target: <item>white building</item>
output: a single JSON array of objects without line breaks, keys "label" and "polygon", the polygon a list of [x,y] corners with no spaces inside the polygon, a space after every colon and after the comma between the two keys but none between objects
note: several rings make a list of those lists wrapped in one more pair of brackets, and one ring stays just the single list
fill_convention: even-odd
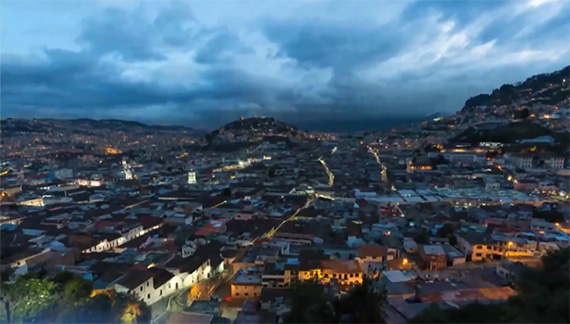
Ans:
[{"label": "white building", "polygon": [[155,268],[149,269],[135,269],[130,271],[115,283],[114,287],[117,292],[131,294],[141,301],[146,303],[147,305],[151,305],[164,297],[169,295],[181,288],[181,282],[180,278],[174,275],[165,269]]},{"label": "white building", "polygon": [[197,183],[196,176],[196,172],[192,171],[189,171],[187,174],[187,183],[190,184],[195,184]]},{"label": "white building", "polygon": [[516,167],[524,169],[529,169],[533,167],[533,158],[532,156],[524,155],[519,155],[517,156],[513,156],[512,159],[513,162]]},{"label": "white building", "polygon": [[563,157],[552,157],[546,160],[546,162],[547,166],[552,169],[563,169],[565,164],[565,158]]}]

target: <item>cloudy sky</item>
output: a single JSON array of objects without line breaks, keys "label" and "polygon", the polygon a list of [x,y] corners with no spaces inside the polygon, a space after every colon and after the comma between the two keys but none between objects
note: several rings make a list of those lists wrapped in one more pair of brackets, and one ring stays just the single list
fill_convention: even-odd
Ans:
[{"label": "cloudy sky", "polygon": [[450,113],[458,110],[469,96],[488,91],[504,83],[520,81],[531,75],[559,69],[570,63],[570,1],[536,0],[495,1],[491,0],[461,1],[396,0],[392,1],[182,1],[26,1],[6,0],[1,2],[1,91],[2,117],[116,118],[212,128],[240,116],[269,115],[291,122],[352,121],[424,116],[434,112]]}]

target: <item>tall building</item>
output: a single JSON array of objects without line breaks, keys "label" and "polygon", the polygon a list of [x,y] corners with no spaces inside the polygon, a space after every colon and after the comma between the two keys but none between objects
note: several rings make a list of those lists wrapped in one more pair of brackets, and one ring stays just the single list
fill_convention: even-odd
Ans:
[{"label": "tall building", "polygon": [[129,165],[126,161],[127,160],[123,160],[122,162],[123,172],[126,180],[128,180],[133,179],[133,175]]},{"label": "tall building", "polygon": [[196,173],[193,171],[189,171],[187,175],[187,183],[190,184],[196,184],[197,182],[196,177]]}]

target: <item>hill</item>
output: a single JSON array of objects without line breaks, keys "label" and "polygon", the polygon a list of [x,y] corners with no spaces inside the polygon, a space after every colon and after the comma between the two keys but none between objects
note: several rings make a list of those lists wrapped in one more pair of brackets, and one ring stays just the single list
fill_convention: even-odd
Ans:
[{"label": "hill", "polygon": [[45,133],[56,132],[60,130],[70,131],[76,134],[93,134],[96,132],[103,132],[110,131],[115,132],[119,131],[130,132],[183,132],[189,135],[198,136],[203,135],[203,131],[181,126],[148,125],[140,122],[111,119],[104,119],[98,120],[85,118],[68,120],[64,119],[18,119],[9,118],[1,120],[2,136],[9,136],[16,133]]},{"label": "hill", "polygon": [[560,70],[550,73],[535,75],[522,82],[514,84],[504,84],[500,87],[494,90],[489,94],[482,94],[469,98],[460,112],[472,111],[480,107],[490,109],[494,106],[504,106],[526,104],[537,104],[556,105],[568,98],[569,94],[568,87],[570,72],[570,65]]},{"label": "hill", "polygon": [[527,121],[509,123],[499,127],[490,129],[479,129],[476,127],[470,127],[458,135],[453,140],[453,142],[462,142],[475,144],[479,142],[499,142],[509,144],[514,144],[518,141],[525,139],[532,139],[541,136],[551,136],[559,143],[568,143],[569,137],[568,132],[556,132],[538,124]]},{"label": "hill", "polygon": [[270,136],[275,136],[294,137],[305,134],[296,127],[277,120],[271,117],[253,117],[251,118],[241,118],[235,121],[229,123],[209,133],[204,136],[205,141],[209,143],[230,141],[237,142],[242,142],[255,141]]}]

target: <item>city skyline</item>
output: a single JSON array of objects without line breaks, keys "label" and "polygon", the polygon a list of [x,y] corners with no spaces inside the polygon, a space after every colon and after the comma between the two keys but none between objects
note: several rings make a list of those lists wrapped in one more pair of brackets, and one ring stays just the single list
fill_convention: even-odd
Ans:
[{"label": "city skyline", "polygon": [[530,75],[558,70],[567,64],[569,3],[565,1],[481,1],[459,2],[444,1],[356,2],[255,2],[214,4],[205,2],[117,2],[106,1],[37,3],[8,1],[2,3],[2,91],[3,117],[113,118],[210,128],[241,116],[268,115],[295,123],[325,119],[354,121],[386,118],[419,117],[436,112],[451,113],[460,109],[467,98],[508,83],[522,81]]}]

